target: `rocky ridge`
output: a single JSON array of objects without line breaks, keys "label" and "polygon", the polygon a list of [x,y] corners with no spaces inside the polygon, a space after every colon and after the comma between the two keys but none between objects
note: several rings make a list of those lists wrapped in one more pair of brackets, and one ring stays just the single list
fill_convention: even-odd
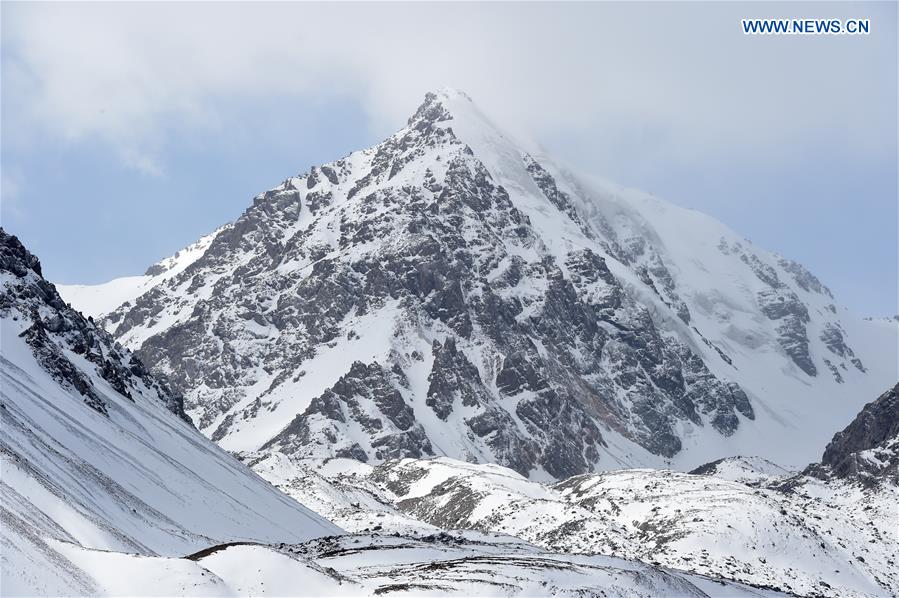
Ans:
[{"label": "rocky ridge", "polygon": [[88,406],[100,413],[107,415],[106,404],[88,375],[77,366],[69,355],[74,354],[87,362],[101,378],[120,394],[130,399],[133,392],[150,392],[173,413],[187,422],[191,421],[184,411],[182,395],[170,390],[164,379],[150,374],[138,357],[115,341],[106,331],[68,306],[59,295],[53,284],[44,279],[39,260],[24,247],[16,236],[10,235],[0,228],[0,273],[3,287],[0,296],[0,317],[31,322],[19,335],[29,346],[39,364],[61,384],[79,393]]},{"label": "rocky ridge", "polygon": [[[5,596],[133,594],[147,590],[146,579],[125,565],[160,562],[209,545],[236,540],[301,542],[341,530],[282,494],[200,434],[185,416],[180,398],[107,333],[62,302],[54,286],[43,278],[40,263],[15,237],[0,229],[0,469],[0,572]],[[129,589],[114,590],[105,584],[123,581]],[[186,586],[177,593],[190,593]]]}]

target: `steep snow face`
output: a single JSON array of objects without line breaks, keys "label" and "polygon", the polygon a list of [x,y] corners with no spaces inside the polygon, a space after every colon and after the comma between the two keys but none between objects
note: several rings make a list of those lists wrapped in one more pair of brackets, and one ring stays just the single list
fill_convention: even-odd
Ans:
[{"label": "steep snow face", "polygon": [[[774,476],[771,464],[752,458],[719,463],[712,469],[729,478],[736,472],[752,480],[744,484],[713,475],[697,475],[655,470],[630,470],[578,476],[553,485],[540,484],[500,466],[463,463],[447,459],[390,461],[374,467],[337,459],[325,464],[292,462],[274,454],[254,465],[259,472],[292,496],[313,506],[318,512],[352,531],[407,532],[423,526],[510,534],[547,549],[576,554],[607,554],[805,596],[892,595],[899,589],[895,559],[899,545],[893,531],[898,488],[887,485],[874,490],[839,480],[824,481],[808,477]],[[320,500],[322,496],[352,487],[355,493],[346,501]]]},{"label": "steep snow face", "polygon": [[104,326],[182,391],[199,429],[230,451],[281,451],[296,457],[346,456],[375,463],[389,458],[443,455],[468,461],[501,463],[537,480],[627,466],[667,466],[687,470],[714,459],[748,453],[796,468],[816,458],[819,448],[860,409],[858,397],[871,396],[896,381],[896,327],[858,321],[836,304],[827,287],[797,263],[761,250],[713,219],[648,196],[572,173],[537,152],[528,153],[491,123],[464,94],[450,90],[428,95],[407,126],[377,146],[310,170],[255,198],[252,206],[184,270],[105,316]]},{"label": "steep snow face", "polygon": [[[180,398],[147,371],[131,353],[117,345],[108,334],[65,305],[53,286],[42,278],[39,261],[11,236],[0,229],[0,418],[0,455],[2,467],[0,490],[3,594],[8,595],[82,595],[100,592],[95,577],[69,556],[78,547],[143,555],[177,556],[226,541],[241,540],[298,542],[340,532],[338,528],[288,498],[198,433],[184,415]],[[114,569],[119,561],[111,557],[102,561]]]},{"label": "steep snow face", "polygon": [[143,275],[117,278],[102,284],[95,285],[59,284],[55,285],[60,296],[74,308],[87,316],[98,318],[124,305],[128,305],[139,296],[174,277],[203,255],[215,237],[230,225],[226,225],[201,238],[196,242],[149,267]]}]

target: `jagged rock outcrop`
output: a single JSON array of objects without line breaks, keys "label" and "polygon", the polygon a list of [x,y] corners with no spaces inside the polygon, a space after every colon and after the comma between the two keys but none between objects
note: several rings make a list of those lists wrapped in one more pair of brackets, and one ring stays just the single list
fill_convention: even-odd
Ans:
[{"label": "jagged rock outcrop", "polygon": [[806,326],[810,319],[807,308],[794,292],[784,292],[779,286],[760,292],[758,298],[760,309],[769,319],[778,321],[777,329],[779,341],[784,350],[798,367],[811,376],[817,375],[817,369],[809,353],[809,342]]},{"label": "jagged rock outcrop", "polygon": [[[321,442],[327,442],[334,455],[367,461],[370,453],[378,460],[407,457],[418,457],[434,454],[422,425],[416,422],[412,409],[405,402],[399,388],[407,385],[401,369],[387,372],[380,365],[354,362],[347,373],[331,388],[312,400],[308,408],[274,438],[262,447],[302,457],[317,454]],[[351,434],[356,425],[362,434]]]},{"label": "jagged rock outcrop", "polygon": [[860,360],[856,357],[852,349],[846,344],[843,332],[837,323],[828,322],[822,330],[820,338],[830,352],[841,358],[848,359],[852,365],[862,372],[866,371],[864,366]]},{"label": "jagged rock outcrop", "polygon": [[67,353],[74,354],[92,364],[98,376],[120,394],[129,398],[133,389],[138,385],[153,392],[175,414],[189,422],[190,418],[185,414],[182,395],[170,390],[164,381],[150,374],[136,356],[113,340],[107,332],[71,308],[62,300],[53,284],[44,279],[39,260],[24,247],[17,237],[10,235],[0,228],[0,273],[5,274],[0,291],[0,315],[31,323],[19,334],[29,346],[38,362],[56,381],[81,395],[88,406],[103,414],[107,412],[106,404],[96,389],[95,384],[82,368],[77,367]]},{"label": "jagged rock outcrop", "polygon": [[832,476],[859,481],[867,486],[885,482],[899,487],[899,383],[874,401],[866,405],[852,422],[844,429],[836,434],[826,448],[820,462],[809,467],[807,473],[821,477]]}]

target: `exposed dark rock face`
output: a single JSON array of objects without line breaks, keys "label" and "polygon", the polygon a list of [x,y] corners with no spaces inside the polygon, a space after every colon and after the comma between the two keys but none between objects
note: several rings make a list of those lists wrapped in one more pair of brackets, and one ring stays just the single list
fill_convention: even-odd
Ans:
[{"label": "exposed dark rock face", "polygon": [[442,344],[438,341],[434,341],[433,346],[434,362],[428,380],[429,384],[426,402],[434,411],[441,420],[446,421],[458,400],[462,406],[475,407],[490,404],[490,397],[484,388],[477,368],[457,348],[454,338],[449,338]]},{"label": "exposed dark rock face", "polygon": [[866,371],[861,361],[855,355],[852,349],[846,344],[843,332],[838,324],[830,323],[825,325],[820,337],[822,341],[829,350],[836,355],[842,358],[848,359],[859,371],[864,372]]},{"label": "exposed dark rock face", "polygon": [[806,291],[825,295],[828,297],[833,298],[831,291],[815,276],[800,264],[792,260],[781,257],[779,260],[779,265],[792,275],[794,280],[799,287]]},{"label": "exposed dark rock face", "polygon": [[21,334],[31,348],[39,364],[58,382],[82,395],[86,404],[93,409],[105,415],[107,414],[107,405],[99,396],[89,378],[70,362],[60,348],[48,335],[39,315],[36,311],[33,313],[34,323]]},{"label": "exposed dark rock face", "polygon": [[165,272],[166,271],[165,267],[159,264],[155,264],[147,268],[147,269],[144,273],[145,276],[156,276]]},{"label": "exposed dark rock face", "polygon": [[594,238],[594,232],[583,221],[577,212],[570,196],[558,188],[554,179],[540,164],[529,155],[524,155],[523,161],[528,172],[539,189],[554,206],[569,217],[573,222],[577,223],[588,238]]},{"label": "exposed dark rock face", "polygon": [[899,486],[899,383],[874,401],[866,405],[853,421],[843,430],[837,433],[825,449],[820,465],[812,465],[807,472],[820,476],[832,475],[841,478],[856,480],[868,485],[884,482]]},{"label": "exposed dark rock face", "polygon": [[[433,451],[421,425],[416,422],[413,411],[406,403],[399,389],[406,384],[401,371],[388,373],[380,365],[355,362],[347,373],[335,385],[313,400],[303,414],[297,416],[281,433],[266,444],[262,449],[273,448],[298,456],[321,454],[321,448],[314,445],[326,442],[325,451],[330,451],[330,456],[355,458],[366,462],[370,451],[377,460],[433,455]],[[346,432],[348,422],[359,426],[366,437],[370,439],[370,447],[367,451]]]},{"label": "exposed dark rock face", "polygon": [[[817,369],[809,350],[809,340],[807,326],[810,321],[808,307],[789,286],[786,281],[790,280],[803,291],[833,298],[831,291],[799,263],[779,256],[776,262],[787,276],[781,277],[772,265],[764,263],[756,254],[750,252],[740,243],[728,244],[723,238],[718,247],[722,253],[738,256],[767,287],[758,293],[757,300],[759,308],[766,317],[777,322],[778,340],[783,350],[800,369],[811,377],[817,376]],[[864,372],[864,367],[845,343],[837,322],[828,322],[820,339],[838,356],[848,359],[855,367]],[[835,309],[831,303],[827,309],[834,315]],[[824,362],[833,373],[832,364]]]},{"label": "exposed dark rock face", "polygon": [[825,358],[824,361],[825,364],[831,372],[833,377],[836,382],[841,384],[845,382],[839,369],[839,368],[828,359]]},{"label": "exposed dark rock face", "polygon": [[809,321],[808,310],[795,293],[779,287],[774,289],[762,291],[758,296],[758,302],[761,310],[769,319],[779,321],[777,329],[779,335],[778,339],[782,347],[797,366],[810,376],[817,376],[817,369],[809,353],[809,340],[807,334],[806,325]]},{"label": "exposed dark rock face", "polygon": [[8,234],[0,227],[0,272],[11,276],[0,287],[0,315],[31,323],[20,335],[27,342],[39,364],[59,383],[82,396],[86,405],[102,414],[107,415],[107,405],[93,380],[66,355],[66,350],[82,357],[94,366],[98,376],[124,397],[132,398],[132,389],[138,384],[150,389],[174,413],[190,423],[190,419],[184,412],[182,395],[170,391],[164,382],[149,374],[138,358],[116,343],[107,333],[67,305],[58,294],[54,285],[43,278],[39,260],[24,247],[17,237]]}]

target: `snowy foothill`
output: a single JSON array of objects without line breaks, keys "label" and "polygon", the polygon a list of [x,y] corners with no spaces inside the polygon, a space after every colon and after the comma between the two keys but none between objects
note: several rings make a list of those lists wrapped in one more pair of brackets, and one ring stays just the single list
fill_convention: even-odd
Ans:
[{"label": "snowy foothill", "polygon": [[285,492],[347,530],[359,533],[427,534],[436,529],[464,529],[516,537],[548,550],[572,554],[605,554],[803,596],[876,596],[896,591],[899,585],[895,559],[899,542],[890,526],[895,520],[899,489],[891,483],[868,489],[841,479],[824,480],[788,472],[762,459],[728,459],[709,465],[704,472],[689,474],[667,470],[634,469],[579,476],[553,484],[540,484],[503,467],[466,463],[444,458],[429,460],[404,459],[370,467],[344,458],[321,462],[293,462],[281,454],[254,461],[254,469]]}]

